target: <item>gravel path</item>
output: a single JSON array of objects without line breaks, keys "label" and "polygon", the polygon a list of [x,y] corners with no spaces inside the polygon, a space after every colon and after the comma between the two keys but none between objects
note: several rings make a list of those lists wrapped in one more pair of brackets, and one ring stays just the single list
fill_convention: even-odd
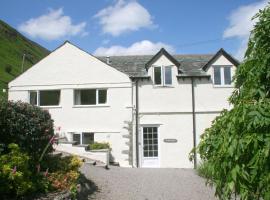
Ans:
[{"label": "gravel path", "polygon": [[81,170],[87,178],[94,182],[98,188],[96,192],[92,194],[90,199],[103,200],[214,200],[214,190],[205,186],[204,180],[195,174],[194,170],[190,169],[157,169],[127,168],[113,167],[112,165],[108,171],[101,167],[95,167],[88,164],[84,164]]}]

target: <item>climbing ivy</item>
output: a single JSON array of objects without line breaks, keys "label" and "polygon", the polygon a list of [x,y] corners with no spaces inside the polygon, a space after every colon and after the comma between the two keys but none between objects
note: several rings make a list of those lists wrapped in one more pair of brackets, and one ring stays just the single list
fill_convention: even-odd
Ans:
[{"label": "climbing ivy", "polygon": [[213,122],[211,127],[205,131],[197,148],[197,150],[201,157],[203,163],[205,175],[207,182],[214,185],[216,189],[216,195],[221,199],[231,199],[232,197],[249,200],[260,199],[270,200],[270,8],[269,4],[264,9],[259,11],[252,19],[257,21],[251,33],[247,49],[244,60],[238,68],[236,72],[235,79],[236,88],[230,98],[230,102],[234,107],[230,110],[224,110]]}]

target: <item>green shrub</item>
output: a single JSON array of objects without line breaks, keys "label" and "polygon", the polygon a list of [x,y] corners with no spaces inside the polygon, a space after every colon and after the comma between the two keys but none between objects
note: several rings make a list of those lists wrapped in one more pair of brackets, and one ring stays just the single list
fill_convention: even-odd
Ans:
[{"label": "green shrub", "polygon": [[76,156],[66,156],[62,157],[61,155],[49,155],[44,161],[43,168],[49,168],[51,172],[61,171],[65,172],[72,171],[70,170],[78,171],[82,164],[82,161]]},{"label": "green shrub", "polygon": [[237,197],[242,200],[259,200],[263,199],[270,200],[270,66],[270,41],[269,37],[270,29],[270,7],[269,4],[254,17],[258,20],[255,25],[250,38],[244,61],[237,69],[235,76],[236,89],[230,98],[230,102],[234,107],[230,110],[224,110],[213,122],[212,126],[208,129],[206,129],[197,148],[199,154],[204,162],[205,166],[201,169],[209,182],[215,186],[216,190],[216,195],[221,199],[232,199],[232,197]]},{"label": "green shrub", "polygon": [[91,150],[95,150],[106,149],[110,149],[110,144],[108,143],[102,142],[104,143],[95,142],[91,144],[89,144],[88,148]]},{"label": "green shrub", "polygon": [[33,185],[31,179],[32,174],[30,170],[29,169],[29,156],[26,154],[21,152],[17,144],[9,144],[8,148],[10,152],[6,154],[0,156],[0,196],[20,196],[30,192],[33,190]]},{"label": "green shrub", "polygon": [[[21,150],[27,152],[30,157],[32,161],[37,161],[41,155],[43,150],[46,146],[54,134],[53,125],[53,120],[48,112],[38,107],[30,105],[31,104],[20,102],[15,102],[2,100],[0,103],[0,142],[3,146],[4,152],[7,151],[8,144],[13,143],[17,143]],[[53,151],[51,144],[46,153]]]},{"label": "green shrub", "polygon": [[207,179],[211,179],[213,171],[212,167],[211,169],[211,164],[210,166],[207,162],[203,162],[199,164],[196,170],[197,170],[198,175]]}]

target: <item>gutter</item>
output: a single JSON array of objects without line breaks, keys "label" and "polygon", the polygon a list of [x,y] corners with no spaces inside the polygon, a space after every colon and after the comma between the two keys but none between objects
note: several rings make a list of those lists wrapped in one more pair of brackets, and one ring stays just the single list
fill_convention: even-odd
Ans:
[{"label": "gutter", "polygon": [[138,79],[137,81],[136,79],[135,84],[136,90],[135,88],[136,96],[135,104],[136,108],[135,117],[136,122],[135,126],[136,132],[136,165],[138,169],[139,166],[139,144],[138,140],[139,136],[139,121],[138,123],[139,117],[139,104],[138,89]]}]

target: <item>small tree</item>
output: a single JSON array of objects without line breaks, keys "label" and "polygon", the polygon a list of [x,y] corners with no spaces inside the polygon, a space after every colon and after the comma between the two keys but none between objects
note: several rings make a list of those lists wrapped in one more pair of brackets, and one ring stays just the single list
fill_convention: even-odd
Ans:
[{"label": "small tree", "polygon": [[207,172],[206,177],[210,183],[214,184],[216,188],[216,195],[221,199],[231,199],[231,197],[239,195],[241,199],[263,199],[267,200],[270,199],[270,6],[268,5],[265,9],[260,11],[253,19],[259,19],[251,33],[250,39],[243,63],[238,67],[235,78],[236,82],[236,89],[229,100],[234,106],[231,111],[224,110],[219,117],[217,117],[210,128],[206,130],[202,137],[198,150],[204,163],[205,171]]},{"label": "small tree", "polygon": [[[33,161],[37,162],[42,153],[44,149],[47,145],[54,134],[53,121],[49,113],[45,111],[38,107],[30,105],[31,104],[20,102],[15,102],[2,100],[0,103],[0,142],[4,147],[4,151],[7,149],[8,144],[13,143],[18,144],[22,151],[27,152]],[[53,151],[51,144],[46,153]]]},{"label": "small tree", "polygon": [[12,66],[10,65],[6,65],[5,67],[5,71],[9,74],[11,74],[12,68]]}]

